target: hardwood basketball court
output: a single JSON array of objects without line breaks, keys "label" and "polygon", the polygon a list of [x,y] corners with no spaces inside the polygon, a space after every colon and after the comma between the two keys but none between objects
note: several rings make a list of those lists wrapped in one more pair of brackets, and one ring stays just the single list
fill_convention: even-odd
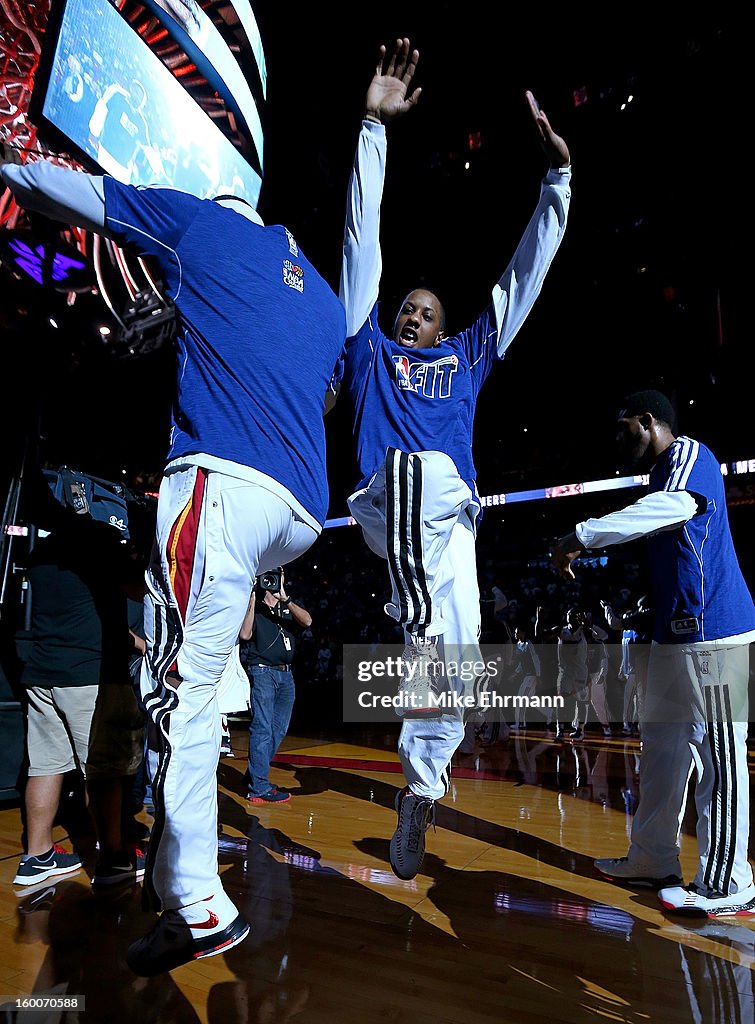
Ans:
[{"label": "hardwood basketball court", "polygon": [[[399,882],[388,865],[388,843],[395,825],[394,798],[403,781],[395,751],[396,729],[370,733],[344,729],[341,738],[288,736],[272,770],[271,780],[294,791],[289,803],[254,807],[245,802],[246,725],[231,723],[235,758],[219,762],[220,869],[226,889],[253,926],[248,939],[225,955],[207,958],[155,979],[136,979],[125,966],[124,949],[151,926],[152,917],[140,909],[140,885],[109,898],[94,897],[88,882],[94,859],[91,835],[74,836],[86,870],[25,892],[10,885],[22,850],[19,806],[0,808],[0,995],[85,995],[84,1012],[30,1010],[0,1017],[6,1021],[209,1022],[213,1024],[373,1024],[466,1024],[598,1021],[751,1024],[754,1018],[755,920],[670,916],[663,913],[653,892],[631,890],[596,876],[594,857],[624,855],[638,789],[639,741],[590,735],[580,744],[557,742],[536,729],[456,757],[450,795],[437,806],[436,828],[429,831],[423,872],[412,882]],[[694,819],[688,813],[681,851],[686,880],[693,876],[695,860]],[[59,825],[54,839],[67,841],[66,829]]]}]

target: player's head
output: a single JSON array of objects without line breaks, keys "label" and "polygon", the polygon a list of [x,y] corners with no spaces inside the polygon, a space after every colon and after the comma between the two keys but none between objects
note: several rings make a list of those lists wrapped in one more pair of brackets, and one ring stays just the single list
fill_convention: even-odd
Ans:
[{"label": "player's head", "polygon": [[579,608],[575,607],[572,607],[567,610],[566,621],[571,628],[575,628],[582,623],[582,614]]},{"label": "player's head", "polygon": [[224,207],[232,210],[256,224],[260,226],[264,226],[264,222],[254,207],[246,200],[239,196],[231,194],[224,194],[213,197],[213,201]]},{"label": "player's head", "polygon": [[139,110],[143,107],[146,101],[146,91],[142,83],[138,79],[133,79],[129,85],[129,100],[134,109]]},{"label": "player's head", "polygon": [[406,296],[400,308],[394,324],[393,340],[403,347],[419,349],[432,347],[438,344],[445,335],[445,311],[438,297],[431,291],[424,289],[415,289]]},{"label": "player's head", "polygon": [[645,390],[634,392],[626,396],[622,402],[618,418],[617,443],[622,457],[632,466],[638,466],[644,463],[653,461],[673,440],[676,428],[676,417],[672,404],[666,395],[656,390]]}]

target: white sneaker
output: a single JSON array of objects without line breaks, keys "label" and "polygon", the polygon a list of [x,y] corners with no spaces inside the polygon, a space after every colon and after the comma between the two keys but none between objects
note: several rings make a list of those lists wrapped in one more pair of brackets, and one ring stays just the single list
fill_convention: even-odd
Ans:
[{"label": "white sneaker", "polygon": [[704,890],[693,883],[688,886],[678,886],[663,888],[658,892],[658,899],[667,910],[682,912],[701,912],[710,917],[738,916],[755,917],[755,883],[741,891],[730,895],[723,895],[712,890]]},{"label": "white sneaker", "polygon": [[407,643],[402,656],[403,667],[398,690],[402,703],[396,710],[398,717],[434,719],[440,718],[443,712],[440,695],[446,691],[445,667],[438,654],[436,643],[432,639],[418,638],[412,643]]}]

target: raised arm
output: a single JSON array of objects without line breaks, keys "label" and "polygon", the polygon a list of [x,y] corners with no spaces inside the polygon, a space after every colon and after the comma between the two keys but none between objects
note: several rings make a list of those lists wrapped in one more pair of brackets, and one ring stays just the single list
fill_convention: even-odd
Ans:
[{"label": "raised arm", "polygon": [[4,185],[10,189],[16,202],[22,207],[45,215],[53,219],[110,237],[105,227],[104,179],[55,165],[43,160],[21,165],[19,152],[4,143],[0,160],[0,177]]},{"label": "raised arm", "polygon": [[533,94],[527,90],[525,95],[541,147],[549,161],[550,168],[542,184],[539,201],[534,213],[509,264],[493,290],[493,299],[498,329],[497,354],[501,359],[524,322],[540,292],[547,272],[564,236],[571,194],[570,187],[571,172],[569,150],[563,139],[554,132],[545,113],[541,110]]},{"label": "raised arm", "polygon": [[340,286],[340,298],[346,311],[348,336],[353,336],[364,322],[377,299],[382,263],[379,240],[380,226],[380,211],[385,175],[386,144],[385,125],[394,118],[403,115],[416,105],[421,89],[409,91],[419,56],[418,50],[411,51],[408,39],[397,40],[393,54],[386,64],[386,46],[381,46],[378,62],[366,96],[364,118],[357,145],[354,164],[349,181]]}]

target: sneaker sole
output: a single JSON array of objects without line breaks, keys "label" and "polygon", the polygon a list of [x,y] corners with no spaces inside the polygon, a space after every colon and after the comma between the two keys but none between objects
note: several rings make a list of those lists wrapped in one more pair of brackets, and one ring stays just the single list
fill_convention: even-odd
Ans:
[{"label": "sneaker sole", "polygon": [[712,919],[717,919],[723,917],[745,917],[750,918],[755,917],[755,906],[748,908],[730,908],[710,909],[692,906],[684,907],[678,907],[663,900],[659,900],[664,909],[670,912],[690,917],[698,917],[705,916]]},{"label": "sneaker sole", "polygon": [[17,876],[13,879],[12,884],[22,886],[34,886],[52,877],[59,877],[65,875],[74,873],[81,870],[82,864],[77,865],[64,868],[55,867],[32,877],[21,877]]},{"label": "sneaker sole", "polygon": [[683,880],[676,876],[670,876],[660,879],[639,876],[637,877],[628,877],[614,876],[607,874],[599,869],[596,869],[599,875],[606,880],[618,884],[623,884],[635,888],[644,888],[654,890],[658,890],[664,888],[683,884]]},{"label": "sneaker sole", "polygon": [[248,935],[251,929],[248,923],[243,931],[233,938],[227,940],[217,947],[210,950],[198,952],[193,955],[192,960],[195,960],[221,954],[241,943]]},{"label": "sneaker sole", "polygon": [[92,885],[96,887],[106,886],[139,881],[143,879],[145,872],[144,868],[134,870],[111,876],[93,876],[92,881]]},{"label": "sneaker sole", "polygon": [[[250,931],[250,925],[239,916],[236,920],[217,936],[221,941],[204,949],[197,949],[169,957],[164,955],[160,958],[161,966],[157,967],[155,963],[155,957],[143,956],[140,963],[140,957],[131,955],[133,947],[127,951],[126,960],[130,970],[135,974],[142,977],[153,977],[163,974],[200,959],[224,953],[242,942],[248,935]],[[230,930],[231,934],[225,939],[220,938]],[[238,930],[234,930],[238,926]]]},{"label": "sneaker sole", "polygon": [[281,799],[273,800],[265,800],[267,799],[248,797],[247,799],[247,803],[257,805],[275,805],[289,802],[291,799],[291,795],[289,794]]}]

